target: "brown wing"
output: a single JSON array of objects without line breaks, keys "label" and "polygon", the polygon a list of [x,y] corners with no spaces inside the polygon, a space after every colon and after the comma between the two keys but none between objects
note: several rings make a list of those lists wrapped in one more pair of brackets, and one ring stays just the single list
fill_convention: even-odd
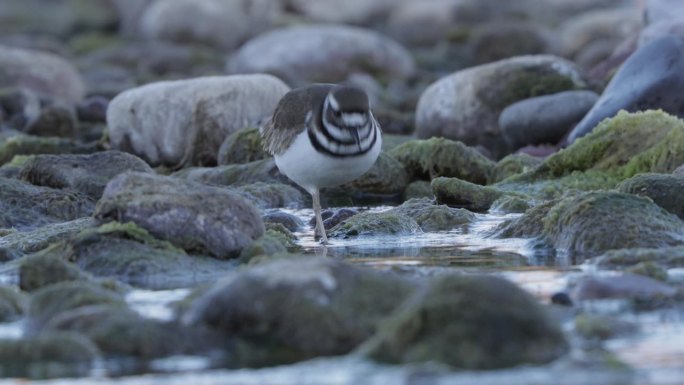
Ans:
[{"label": "brown wing", "polygon": [[274,155],[284,152],[292,143],[295,139],[305,128],[305,123],[306,117],[309,112],[320,108],[326,96],[334,85],[330,84],[316,84],[295,89],[288,92],[279,102],[274,112],[272,119],[266,125],[262,133],[264,150]]}]

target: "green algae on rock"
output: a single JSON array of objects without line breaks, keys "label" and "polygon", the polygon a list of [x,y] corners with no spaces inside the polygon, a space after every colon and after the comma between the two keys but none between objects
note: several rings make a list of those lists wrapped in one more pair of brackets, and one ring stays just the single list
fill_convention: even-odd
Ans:
[{"label": "green algae on rock", "polygon": [[309,257],[284,259],[251,267],[223,279],[196,299],[183,319],[193,325],[205,325],[237,337],[243,341],[235,355],[235,364],[239,366],[262,366],[282,364],[322,356],[346,354],[377,331],[380,320],[393,311],[414,289],[414,284],[393,274],[367,270],[326,258]]},{"label": "green algae on rock", "polygon": [[329,231],[328,236],[332,238],[348,238],[360,236],[404,235],[413,234],[423,232],[416,221],[407,215],[390,210],[388,211],[379,213],[371,212],[364,212],[353,216],[343,221],[334,227]]},{"label": "green algae on rock", "polygon": [[413,140],[402,144],[389,151],[389,154],[403,164],[411,179],[420,179],[429,180],[440,176],[449,177],[457,177],[474,183],[485,184],[493,167],[494,163],[476,150],[460,142],[442,138],[431,138],[424,140]]},{"label": "green algae on rock", "polygon": [[579,139],[569,147],[549,157],[535,169],[523,174],[512,177],[498,184],[498,188],[524,192],[550,198],[558,197],[574,192],[614,188],[618,183],[640,173],[670,173],[684,162],[684,122],[661,111],[649,111],[634,113],[621,112],[616,116],[601,123],[589,134]]},{"label": "green algae on rock", "polygon": [[420,199],[412,199],[405,202],[401,205],[390,210],[390,212],[405,215],[415,220],[423,231],[438,231],[451,230],[457,227],[467,226],[474,220],[475,215],[467,210],[449,207],[445,205],[434,204],[430,199],[424,198]]},{"label": "green algae on rock", "polygon": [[11,339],[0,339],[0,377],[25,377],[38,379],[47,378],[86,376],[92,368],[96,359],[101,358],[98,349],[89,339],[79,334],[67,332],[49,332],[30,337],[15,340]]},{"label": "green algae on rock", "polygon": [[17,135],[5,138],[0,138],[0,165],[9,162],[17,155],[52,154],[87,154],[92,153],[98,150],[98,144],[82,144],[70,139],[53,137],[42,137],[27,135]]},{"label": "green algae on rock", "polygon": [[661,207],[684,220],[684,197],[681,192],[684,191],[684,177],[668,174],[645,173],[637,175],[620,183],[617,187],[619,191],[648,197]]},{"label": "green algae on rock", "polygon": [[455,368],[477,370],[504,368],[524,364],[538,364],[550,362],[569,350],[559,325],[555,324],[536,299],[509,281],[494,276],[460,275],[445,275],[435,279],[409,299],[382,323],[376,335],[358,349],[359,352],[381,362],[401,364],[434,361],[446,364]]},{"label": "green algae on rock", "polygon": [[440,177],[432,180],[432,189],[438,203],[441,203],[478,212],[483,212],[488,210],[496,200],[508,193],[501,191],[494,187],[480,185],[456,178]]},{"label": "green algae on rock", "polygon": [[298,249],[298,246],[282,232],[269,229],[263,236],[257,239],[249,246],[242,250],[239,258],[242,263],[248,263],[252,260],[258,257],[277,255],[284,255],[291,251]]},{"label": "green algae on rock", "polygon": [[21,317],[25,312],[27,301],[26,295],[13,287],[0,285],[0,323],[2,323],[14,321]]},{"label": "green algae on rock", "polygon": [[310,200],[309,196],[294,186],[287,184],[277,183],[255,182],[256,183],[242,185],[233,187],[231,189],[255,205],[258,209],[283,208],[293,208],[298,209],[306,207],[310,207]]},{"label": "green algae on rock", "polygon": [[422,180],[417,180],[408,184],[404,192],[404,196],[403,197],[405,201],[416,198],[424,198],[435,199],[434,195],[432,192],[431,182]]},{"label": "green algae on rock", "polygon": [[26,256],[20,260],[19,273],[19,286],[23,291],[32,292],[44,287],[61,282],[74,281],[93,281],[93,277],[80,269],[75,265],[48,252]]},{"label": "green algae on rock", "polygon": [[264,159],[271,157],[263,148],[261,139],[261,135],[258,128],[246,128],[237,131],[227,136],[219,149],[217,161],[219,165],[242,164]]},{"label": "green algae on rock", "polygon": [[623,268],[628,268],[641,263],[656,263],[664,267],[670,268],[677,267],[679,268],[684,267],[684,246],[676,246],[674,247],[648,248],[635,248],[615,250],[608,251],[597,259],[597,265],[602,268],[608,269]]},{"label": "green algae on rock", "polygon": [[403,164],[387,153],[381,152],[374,165],[365,173],[360,177],[355,180],[337,188],[327,189],[324,194],[330,194],[327,190],[332,190],[336,192],[348,195],[353,195],[362,198],[364,194],[378,196],[395,197],[401,195],[409,182],[409,178]]},{"label": "green algae on rock", "polygon": [[25,254],[36,252],[48,247],[52,244],[75,235],[85,229],[96,225],[96,221],[90,217],[85,217],[70,221],[46,225],[32,231],[22,232],[13,232],[0,237],[0,247],[12,252],[12,255],[19,257]]},{"label": "green algae on rock", "polygon": [[489,179],[489,184],[500,182],[511,176],[521,174],[530,171],[542,163],[542,158],[534,157],[524,153],[515,153],[507,156],[497,162],[492,169]]}]

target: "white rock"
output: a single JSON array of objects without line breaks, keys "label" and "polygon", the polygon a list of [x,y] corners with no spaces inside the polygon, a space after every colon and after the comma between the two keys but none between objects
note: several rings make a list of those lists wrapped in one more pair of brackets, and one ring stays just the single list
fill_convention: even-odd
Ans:
[{"label": "white rock", "polygon": [[369,72],[375,75],[386,75],[393,78],[405,78],[411,76],[416,70],[414,61],[410,53],[398,43],[369,29],[337,25],[310,25],[274,30],[247,41],[228,62],[228,71],[232,73],[250,73],[261,72],[272,73],[292,84],[315,82],[338,82],[355,72]]},{"label": "white rock", "polygon": [[151,38],[178,42],[207,44],[224,49],[230,50],[236,47],[247,39],[268,28],[280,12],[280,2],[268,0],[158,0],[145,9],[141,22],[141,28],[143,35]]},{"label": "white rock", "polygon": [[272,114],[279,100],[290,88],[280,80],[270,75],[256,74],[252,75],[209,77],[154,83],[123,92],[112,100],[107,111],[107,120],[112,148],[133,153],[144,159],[150,164],[176,167],[188,165],[214,165],[220,145],[228,135],[238,130],[255,124]]},{"label": "white rock", "polygon": [[83,99],[86,93],[85,83],[75,66],[60,56],[45,52],[7,47],[0,45],[0,87],[13,86],[22,87],[47,96],[59,101],[70,104],[75,104]]}]

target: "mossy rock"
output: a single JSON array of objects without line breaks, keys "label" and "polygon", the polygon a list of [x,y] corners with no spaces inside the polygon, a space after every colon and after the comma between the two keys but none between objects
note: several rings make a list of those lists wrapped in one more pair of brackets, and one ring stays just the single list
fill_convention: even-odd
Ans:
[{"label": "mossy rock", "polygon": [[264,159],[272,157],[263,149],[261,135],[258,128],[246,128],[237,131],[229,135],[221,145],[218,153],[218,157],[217,161],[219,165],[242,164]]},{"label": "mossy rock", "polygon": [[257,257],[268,256],[279,254],[285,254],[291,251],[295,251],[299,248],[291,239],[281,232],[273,230],[267,230],[263,236],[254,241],[251,245],[247,247],[241,252],[239,260],[243,263],[248,263],[253,259]]},{"label": "mossy rock", "polygon": [[681,192],[684,191],[684,177],[667,174],[646,173],[637,175],[620,183],[617,187],[618,191],[648,197],[661,207],[684,220],[684,197]]},{"label": "mossy rock", "polygon": [[101,286],[87,282],[82,282],[72,281],[70,282],[61,282],[41,288],[32,294],[29,305],[26,329],[30,335],[40,332],[47,323],[64,312],[85,306],[101,304],[125,305],[125,301],[122,294],[106,289]]},{"label": "mossy rock", "polygon": [[88,154],[100,150],[96,144],[83,144],[70,139],[53,137],[42,137],[26,135],[17,135],[6,138],[0,138],[0,165],[10,162],[15,156],[22,155],[45,154]]},{"label": "mossy rock", "polygon": [[255,183],[236,186],[232,189],[260,209],[285,208],[300,209],[306,207],[310,207],[310,200],[309,195],[289,184],[257,182]]},{"label": "mossy rock", "polygon": [[593,339],[604,340],[616,337],[617,336],[636,332],[636,325],[605,315],[599,315],[582,313],[575,318],[575,329],[580,335],[586,339]]},{"label": "mossy rock", "polygon": [[201,167],[185,168],[173,174],[172,176],[187,180],[225,186],[240,185],[250,184],[259,182],[270,183],[295,184],[280,172],[272,158],[269,158],[244,164],[237,164],[222,166],[205,168]]},{"label": "mossy rock", "polygon": [[52,320],[44,328],[49,331],[67,331],[81,334],[93,341],[105,356],[116,358],[135,358],[145,360],[183,354],[188,355],[208,352],[212,348],[216,351],[220,345],[225,344],[221,336],[200,328],[193,329],[174,322],[162,322],[145,318],[127,307],[122,305],[103,304],[83,307],[65,312]]},{"label": "mossy rock", "polygon": [[475,218],[474,214],[464,209],[452,208],[445,205],[439,205],[426,198],[414,199],[405,202],[401,205],[389,211],[405,215],[415,220],[423,231],[440,231],[451,230],[458,227],[463,227],[469,225]]},{"label": "mossy rock", "polygon": [[66,222],[45,225],[33,231],[21,232],[12,232],[6,235],[0,235],[0,247],[11,251],[13,255],[18,257],[39,251],[46,248],[52,244],[69,238],[88,228],[95,226],[96,222],[92,217],[85,217]]},{"label": "mossy rock", "polygon": [[388,152],[397,147],[407,142],[414,140],[413,136],[405,135],[400,135],[383,133],[382,138],[382,152]]},{"label": "mossy rock", "polygon": [[439,177],[455,177],[475,183],[482,184],[486,183],[493,167],[494,163],[476,150],[460,142],[442,138],[431,138],[424,140],[413,140],[400,145],[391,150],[389,154],[403,164],[412,180],[417,179],[429,180]]},{"label": "mossy rock", "polygon": [[429,181],[417,180],[408,184],[404,192],[404,200],[424,198],[434,199],[434,195],[432,191],[431,183]]},{"label": "mossy rock", "polygon": [[550,362],[566,352],[568,348],[559,324],[554,323],[535,298],[507,280],[491,276],[463,275],[447,275],[436,278],[407,301],[383,323],[378,333],[359,349],[361,353],[383,363],[403,364],[435,361],[449,365],[454,368],[474,370],[496,369],[525,364],[540,364]]},{"label": "mossy rock", "polygon": [[668,278],[668,272],[662,267],[658,264],[653,262],[647,261],[649,262],[641,262],[637,264],[626,269],[627,273],[642,275],[656,280],[665,282]]},{"label": "mossy rock", "polygon": [[502,189],[518,191],[549,198],[560,197],[569,193],[613,188],[622,181],[640,173],[670,173],[684,162],[684,122],[661,111],[647,111],[635,113],[628,113],[623,111],[613,118],[604,120],[589,134],[577,140],[569,147],[549,157],[534,170],[507,179],[496,185]]},{"label": "mossy rock", "polygon": [[684,267],[684,246],[677,246],[675,247],[649,248],[635,248],[615,250],[608,251],[597,260],[597,265],[602,268],[611,269],[632,267],[642,263],[656,263],[661,266],[669,268],[680,268]]},{"label": "mossy rock", "polygon": [[360,268],[326,258],[311,257],[280,260],[248,268],[219,282],[198,297],[184,317],[186,321],[195,326],[205,325],[233,336],[241,340],[233,357],[235,366],[261,366],[283,364],[316,357],[346,354],[375,333],[381,320],[399,306],[414,290],[414,284],[395,275]]},{"label": "mossy rock", "polygon": [[518,153],[509,155],[498,161],[492,169],[489,180],[490,185],[504,180],[509,177],[527,172],[533,169],[542,163],[542,159],[523,153]]},{"label": "mossy rock", "polygon": [[27,299],[25,295],[13,287],[0,285],[0,323],[15,321],[23,315],[25,311],[27,303]]},{"label": "mossy rock", "polygon": [[512,219],[506,220],[499,225],[492,233],[492,235],[503,238],[530,238],[539,237],[543,234],[544,228],[544,219],[555,205],[559,201],[547,201],[528,209],[522,216]]},{"label": "mossy rock", "polygon": [[408,216],[400,213],[390,211],[381,213],[369,212],[364,212],[353,216],[338,224],[329,231],[328,236],[332,238],[344,238],[344,239],[361,236],[405,235],[414,234],[422,232],[421,228],[415,220]]},{"label": "mossy rock", "polygon": [[282,211],[273,211],[265,214],[262,219],[267,227],[272,224],[279,224],[283,226],[290,232],[294,232],[305,226],[304,225],[304,222],[298,217],[292,214]]},{"label": "mossy rock", "polygon": [[488,210],[496,200],[502,197],[505,193],[493,187],[480,185],[456,178],[449,178],[441,177],[432,180],[432,189],[438,203],[446,204],[450,206],[458,207],[477,212],[484,212]]},{"label": "mossy rock", "polygon": [[44,287],[61,282],[74,281],[92,281],[92,277],[83,271],[77,266],[49,253],[40,253],[27,256],[20,260],[19,273],[19,285],[22,290],[29,292],[35,291]]},{"label": "mossy rock", "polygon": [[356,204],[365,195],[393,197],[397,197],[401,195],[409,182],[409,178],[403,164],[392,156],[382,151],[373,166],[365,173],[355,180],[339,187],[331,189],[340,194],[352,195]]},{"label": "mossy rock", "polygon": [[81,377],[89,374],[95,361],[100,358],[98,348],[87,338],[75,333],[57,332],[59,333],[44,333],[31,337],[19,339],[0,339],[0,378],[17,377],[37,379],[67,377]]},{"label": "mossy rock", "polygon": [[[38,254],[42,258],[56,258],[64,264],[68,261],[75,267],[101,278],[109,278],[135,286],[150,289],[166,289],[190,286],[217,278],[235,266],[234,262],[217,260],[208,256],[190,255],[168,242],[153,237],[149,232],[133,223],[109,222],[98,227],[83,231],[73,238],[56,244]],[[50,274],[54,271],[48,270],[45,274]]]},{"label": "mossy rock", "polygon": [[490,210],[491,212],[498,213],[508,214],[513,213],[524,213],[532,207],[530,200],[522,197],[510,195],[504,195],[492,203]]},{"label": "mossy rock", "polygon": [[590,192],[577,196],[564,199],[552,207],[543,219],[545,238],[558,249],[571,253],[577,253],[587,256],[595,256],[609,250],[642,247],[651,248],[684,245],[684,222],[674,215],[667,212],[648,199],[628,194],[613,192]]}]

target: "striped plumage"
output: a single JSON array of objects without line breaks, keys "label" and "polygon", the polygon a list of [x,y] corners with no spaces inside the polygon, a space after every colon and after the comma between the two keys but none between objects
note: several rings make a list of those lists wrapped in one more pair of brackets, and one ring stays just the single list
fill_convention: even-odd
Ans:
[{"label": "striped plumage", "polygon": [[316,220],[315,235],[320,235],[323,242],[327,244],[327,239],[320,215],[319,190],[324,187],[331,187],[349,182],[359,177],[371,167],[379,155],[382,139],[381,130],[370,109],[370,105],[367,94],[358,88],[328,84],[317,84],[289,91],[280,101],[271,120],[262,131],[264,146],[274,156],[278,169],[309,192],[313,197]]}]

